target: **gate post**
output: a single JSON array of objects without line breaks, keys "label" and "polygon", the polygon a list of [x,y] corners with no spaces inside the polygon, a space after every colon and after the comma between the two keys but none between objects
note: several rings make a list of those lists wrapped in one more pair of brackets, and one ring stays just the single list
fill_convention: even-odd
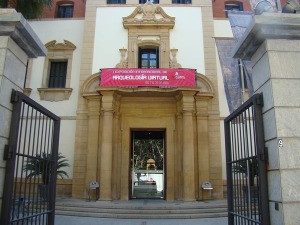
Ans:
[{"label": "gate post", "polygon": [[253,85],[255,93],[263,93],[264,100],[263,115],[265,145],[268,149],[269,160],[268,171],[269,201],[268,201],[270,212],[270,224],[275,225],[286,225],[299,224],[300,218],[300,198],[300,153],[299,149],[300,143],[300,131],[299,127],[300,115],[300,76],[299,69],[300,47],[300,18],[299,14],[265,13],[259,16],[255,16],[250,26],[247,30],[236,48],[234,58],[251,59],[253,76]]},{"label": "gate post", "polygon": [[28,58],[35,58],[38,56],[46,56],[46,50],[43,44],[38,38],[27,22],[20,13],[18,13],[13,9],[0,9],[0,91],[1,89],[0,98],[0,128],[0,185],[0,213],[2,204],[3,192],[4,176],[6,168],[6,164],[3,160],[5,146],[8,142],[10,127],[10,122],[12,111],[12,105],[10,101],[12,89],[23,91],[26,75],[26,67]]}]

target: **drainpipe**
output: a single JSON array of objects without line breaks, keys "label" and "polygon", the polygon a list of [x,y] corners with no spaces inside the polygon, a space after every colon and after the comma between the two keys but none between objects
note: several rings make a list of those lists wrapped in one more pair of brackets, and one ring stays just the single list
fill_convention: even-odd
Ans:
[{"label": "drainpipe", "polygon": [[25,76],[23,88],[24,90],[26,88],[26,84],[28,72],[28,69],[29,59],[27,59],[26,67]]},{"label": "drainpipe", "polygon": [[245,92],[245,88],[243,87],[245,87],[244,74],[244,67],[243,63],[241,59],[238,59],[239,68],[240,74],[241,84],[241,88],[242,92],[241,90],[242,103],[244,103]]}]

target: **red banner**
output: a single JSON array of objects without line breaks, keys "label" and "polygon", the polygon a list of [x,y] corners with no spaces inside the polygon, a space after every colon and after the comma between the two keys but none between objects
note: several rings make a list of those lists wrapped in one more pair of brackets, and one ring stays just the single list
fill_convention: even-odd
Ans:
[{"label": "red banner", "polygon": [[191,69],[148,69],[126,68],[113,68],[111,69],[102,69],[100,74],[101,78],[100,86],[150,86],[171,87],[180,86],[182,87],[187,86],[192,87],[190,86],[195,86],[195,70]]}]

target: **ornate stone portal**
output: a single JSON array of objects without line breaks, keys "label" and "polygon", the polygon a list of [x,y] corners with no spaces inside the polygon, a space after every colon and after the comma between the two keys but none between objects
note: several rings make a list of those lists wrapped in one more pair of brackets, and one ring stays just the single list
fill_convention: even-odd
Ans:
[{"label": "ornate stone portal", "polygon": [[[166,133],[166,168],[165,172],[166,186],[166,200],[181,199],[187,201],[192,201],[203,198],[200,185],[204,181],[213,179],[210,174],[209,162],[202,164],[203,158],[209,158],[210,138],[208,128],[209,124],[214,122],[209,117],[209,103],[214,94],[213,84],[202,74],[197,74],[197,88],[166,88],[162,89],[157,87],[124,88],[120,87],[105,88],[97,86],[98,82],[98,73],[86,81],[82,93],[88,104],[87,129],[87,161],[86,182],[93,180],[100,180],[100,200],[112,200],[117,199],[128,200],[130,196],[129,181],[131,143],[130,138],[130,130],[135,129],[164,129]],[[222,192],[216,189],[217,197],[222,196]]]},{"label": "ornate stone portal", "polygon": [[[164,172],[165,186],[165,199],[169,201],[176,200],[192,201],[210,198],[223,198],[223,186],[221,172],[220,139],[220,131],[219,112],[216,103],[216,82],[201,74],[197,74],[195,87],[182,87],[170,88],[148,87],[129,88],[115,87],[99,87],[99,75],[98,73],[88,77],[82,85],[81,94],[84,99],[77,116],[76,155],[74,166],[73,197],[84,197],[85,187],[93,180],[100,181],[100,200],[130,200],[130,190],[131,130],[136,129],[143,130],[156,129],[165,131],[165,168]],[[128,30],[128,45],[122,49],[120,62],[116,67],[137,68],[138,48],[157,46],[159,50],[159,67],[169,69],[172,61],[174,67],[179,67],[180,63],[177,63],[176,54],[172,53],[173,59],[170,59],[170,36],[169,31],[174,27],[175,18],[168,16],[161,7],[148,2],[142,6],[138,6],[131,15],[123,18],[123,27]],[[201,185],[202,181],[210,181],[214,186],[213,192],[202,193]],[[124,57],[127,51],[127,58]]]}]

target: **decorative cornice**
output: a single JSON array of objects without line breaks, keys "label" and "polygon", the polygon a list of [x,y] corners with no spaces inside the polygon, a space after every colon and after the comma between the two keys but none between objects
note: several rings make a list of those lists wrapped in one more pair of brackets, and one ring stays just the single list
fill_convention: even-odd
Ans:
[{"label": "decorative cornice", "polygon": [[127,28],[135,26],[166,26],[170,28],[173,28],[175,24],[175,17],[172,17],[166,14],[163,9],[159,6],[150,2],[148,2],[143,5],[138,7],[134,10],[132,14],[126,17],[123,17],[123,24],[124,28]]},{"label": "decorative cornice", "polygon": [[58,43],[56,42],[58,41],[55,40],[51,41],[45,44],[45,47],[49,50],[70,50],[74,51],[76,48],[76,46],[72,43],[70,41],[64,40],[64,43]]}]

